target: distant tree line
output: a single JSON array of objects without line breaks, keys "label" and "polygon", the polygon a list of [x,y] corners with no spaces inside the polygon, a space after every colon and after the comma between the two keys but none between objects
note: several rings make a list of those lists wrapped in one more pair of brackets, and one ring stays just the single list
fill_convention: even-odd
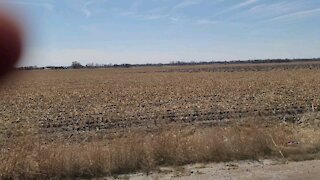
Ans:
[{"label": "distant tree line", "polygon": [[85,65],[83,65],[79,62],[77,61],[73,61],[70,66],[48,66],[44,67],[30,66],[20,67],[16,69],[21,70],[33,70],[50,69],[54,70],[65,69],[85,69],[106,68],[127,68],[134,67],[155,66],[173,66],[194,65],[200,65],[221,64],[244,64],[249,63],[253,64],[270,63],[278,63],[299,62],[307,62],[320,61],[320,58],[305,58],[301,59],[265,59],[247,60],[243,60],[221,61],[203,61],[199,62],[193,61],[188,62],[186,61],[172,61],[169,63],[160,63],[154,64],[150,63],[142,64],[107,64],[89,63]]}]

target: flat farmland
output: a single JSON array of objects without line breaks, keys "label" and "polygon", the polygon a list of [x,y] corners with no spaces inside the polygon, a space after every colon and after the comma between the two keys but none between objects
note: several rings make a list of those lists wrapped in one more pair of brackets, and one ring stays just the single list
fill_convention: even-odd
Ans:
[{"label": "flat farmland", "polygon": [[148,174],[153,171],[161,173],[161,166],[178,166],[195,163],[219,162],[245,160],[257,160],[269,158],[282,162],[320,159],[320,97],[320,77],[319,64],[315,62],[303,63],[216,65],[148,67],[93,69],[16,71],[0,83],[0,162],[0,179],[66,179],[107,177],[130,173],[141,172]]},{"label": "flat farmland", "polygon": [[150,130],[174,124],[209,126],[221,124],[232,121],[238,121],[244,118],[267,118],[271,117],[280,121],[286,121],[295,122],[300,120],[300,114],[317,111],[320,107],[320,72],[318,68],[319,64],[315,62],[311,63],[291,63],[256,65],[249,64],[239,65],[176,66],[172,67],[144,67],[103,69],[22,71],[17,73],[9,80],[1,84],[0,99],[0,115],[3,121],[11,122],[18,126],[22,122],[30,121],[38,123],[40,133],[45,134],[63,133],[71,135],[84,132],[95,132],[108,133],[116,131],[128,131],[132,129]]}]

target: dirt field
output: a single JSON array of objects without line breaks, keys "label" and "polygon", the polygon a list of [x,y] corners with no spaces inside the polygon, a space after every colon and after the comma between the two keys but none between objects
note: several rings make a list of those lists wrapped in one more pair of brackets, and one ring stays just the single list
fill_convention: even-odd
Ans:
[{"label": "dirt field", "polygon": [[[225,65],[201,66],[141,68],[89,70],[37,71],[29,71],[19,72],[18,76],[10,82],[3,84],[0,92],[1,100],[0,115],[4,121],[20,122],[25,121],[38,121],[41,128],[40,132],[47,134],[57,133],[72,134],[92,131],[106,133],[125,131],[138,128],[147,130],[174,123],[202,125],[206,126],[249,117],[273,118],[288,121],[298,121],[300,114],[312,111],[318,111],[320,106],[319,92],[320,86],[320,71],[318,71],[319,63],[309,64],[278,64],[229,66]],[[211,72],[212,69],[217,69],[221,72]],[[237,72],[229,72],[232,68]]]},{"label": "dirt field", "polygon": [[[320,70],[320,62],[304,63],[256,64],[193,66],[147,67],[97,69],[18,71],[0,85],[0,115],[1,119],[0,140],[0,161],[5,162],[0,168],[0,178],[57,178],[94,177],[135,172],[138,171],[149,172],[160,166],[173,165],[181,165],[200,162],[213,162],[280,157],[290,160],[318,159],[320,148],[319,134],[320,120]],[[291,142],[299,144],[291,147]]]}]

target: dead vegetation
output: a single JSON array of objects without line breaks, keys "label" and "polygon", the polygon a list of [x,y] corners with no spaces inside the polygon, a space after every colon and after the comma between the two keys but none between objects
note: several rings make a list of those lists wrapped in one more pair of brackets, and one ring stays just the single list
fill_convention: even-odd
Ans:
[{"label": "dead vegetation", "polygon": [[[4,179],[30,179],[92,177],[121,174],[139,171],[148,172],[156,169],[160,166],[175,166],[199,162],[215,162],[239,160],[257,160],[265,158],[275,158],[281,160],[302,160],[319,158],[320,146],[320,133],[318,128],[308,127],[303,128],[293,124],[287,125],[283,124],[269,123],[266,127],[266,123],[262,123],[257,126],[257,121],[253,122],[252,121],[225,127],[218,127],[198,128],[188,127],[184,128],[178,127],[172,127],[166,130],[162,130],[156,133],[130,133],[120,138],[79,143],[77,142],[57,141],[48,143],[42,141],[34,135],[29,135],[13,139],[7,146],[1,148],[0,164],[0,177]],[[288,145],[291,140],[300,143],[295,145]]]},{"label": "dead vegetation", "polygon": [[237,120],[243,118],[254,117],[278,119],[282,121],[294,122],[298,120],[297,116],[311,111],[318,112],[320,108],[320,100],[317,95],[320,84],[319,71],[302,69],[292,71],[226,72],[199,72],[195,73],[179,72],[156,72],[160,70],[175,69],[173,68],[134,68],[130,69],[83,70],[65,71],[33,71],[23,72],[15,79],[2,85],[0,92],[0,115],[3,121],[14,122],[18,127],[20,122],[29,121],[37,121],[41,127],[40,132],[47,134],[63,133],[69,135],[81,132],[95,132],[100,131],[104,133],[125,131],[130,128],[147,129],[159,128],[164,124],[215,124],[227,120]]},{"label": "dead vegetation", "polygon": [[14,80],[2,84],[0,94],[0,116],[1,120],[0,139],[0,179],[33,179],[91,177],[114,175],[138,171],[148,172],[162,166],[175,166],[199,162],[215,162],[247,159],[256,160],[264,158],[276,158],[282,160],[298,160],[315,159],[320,157],[319,104],[318,90],[320,86],[319,71],[302,69],[293,71],[225,72],[159,72],[163,68],[56,71],[35,71],[25,72]]}]

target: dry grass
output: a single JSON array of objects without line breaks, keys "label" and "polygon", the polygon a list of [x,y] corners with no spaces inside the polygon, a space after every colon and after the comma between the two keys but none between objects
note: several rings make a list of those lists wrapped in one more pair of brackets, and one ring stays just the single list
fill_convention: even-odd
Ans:
[{"label": "dry grass", "polygon": [[[179,165],[197,162],[214,162],[246,159],[275,158],[294,160],[310,159],[319,157],[320,144],[319,119],[320,99],[318,91],[320,87],[320,71],[303,69],[293,71],[243,72],[204,72],[190,73],[171,71],[166,68],[134,68],[126,69],[58,71],[40,71],[20,72],[20,76],[15,77],[0,85],[0,179],[30,179],[94,177],[141,171],[147,172],[161,166]],[[241,121],[245,118],[255,118],[260,120],[237,124],[230,124],[225,127],[209,127],[216,122]],[[302,124],[290,124],[270,123],[270,119]],[[297,141],[301,143],[294,146],[287,146],[287,141]],[[85,143],[79,133],[87,138],[90,133],[94,135]],[[314,112],[300,118],[301,114],[310,111]],[[115,131],[121,136],[111,137]],[[64,139],[71,136],[77,140]],[[61,140],[48,141],[56,137]],[[95,139],[95,135],[103,137]],[[127,133],[132,130],[136,133]]]},{"label": "dry grass", "polygon": [[[174,127],[169,130],[165,130],[155,133],[141,133],[129,134],[125,137],[111,140],[104,140],[82,143],[73,143],[61,142],[43,143],[33,135],[16,138],[6,148],[2,148],[0,160],[2,162],[0,166],[0,177],[4,179],[30,179],[90,177],[95,177],[127,173],[137,171],[143,171],[147,172],[155,169],[160,166],[169,165],[180,165],[198,162],[214,162],[247,159],[274,158],[281,158],[280,150],[286,158],[297,160],[316,158],[313,155],[319,152],[320,148],[319,132],[316,129],[295,127],[286,125],[276,124],[266,127],[252,122],[241,125],[232,125],[228,127],[216,127],[199,129]],[[295,147],[288,147],[286,143],[293,140],[298,141],[302,144]]]}]

